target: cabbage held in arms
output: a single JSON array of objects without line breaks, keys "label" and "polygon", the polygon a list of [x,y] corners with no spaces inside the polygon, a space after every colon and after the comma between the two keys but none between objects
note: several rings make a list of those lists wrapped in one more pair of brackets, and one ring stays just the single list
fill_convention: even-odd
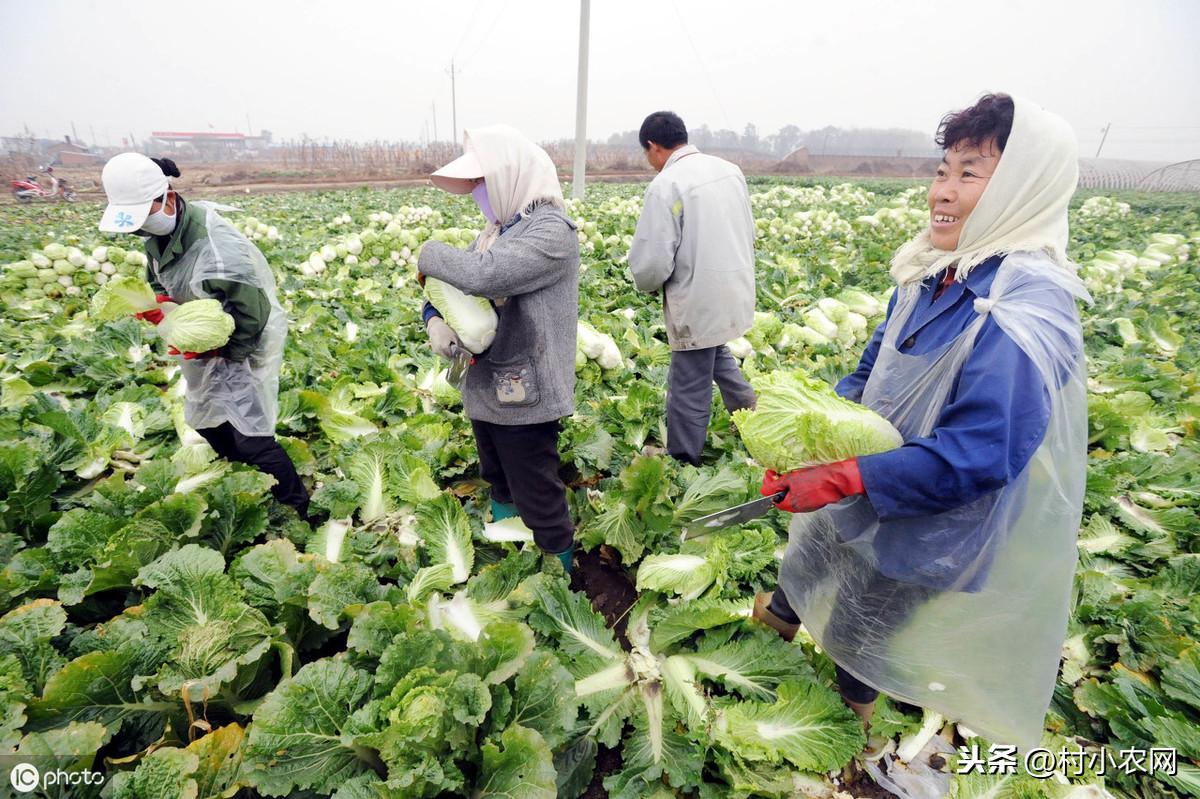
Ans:
[{"label": "cabbage held in arms", "polygon": [[454,286],[431,277],[427,277],[424,286],[427,299],[436,308],[447,324],[458,336],[464,347],[474,354],[480,354],[488,348],[494,339],[498,325],[498,317],[489,300],[465,294]]},{"label": "cabbage held in arms", "polygon": [[733,418],[747,450],[762,466],[780,473],[801,468],[894,449],[903,443],[901,435],[887,420],[864,406],[837,396],[829,385],[801,374],[777,372],[751,380],[757,395],[757,409],[735,411]]},{"label": "cabbage held in arms", "polygon": [[223,347],[228,341],[235,327],[234,318],[224,311],[220,302],[214,299],[201,299],[184,303],[166,315],[159,327],[160,334],[165,343],[182,352],[205,352]]}]

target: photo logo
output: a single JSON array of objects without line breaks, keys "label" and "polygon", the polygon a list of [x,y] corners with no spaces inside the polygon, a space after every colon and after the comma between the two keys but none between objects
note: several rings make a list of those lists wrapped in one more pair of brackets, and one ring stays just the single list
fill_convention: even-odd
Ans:
[{"label": "photo logo", "polygon": [[13,788],[18,792],[28,792],[33,790],[39,786],[40,782],[40,774],[38,770],[34,765],[26,763],[19,763],[10,771],[10,782]]}]

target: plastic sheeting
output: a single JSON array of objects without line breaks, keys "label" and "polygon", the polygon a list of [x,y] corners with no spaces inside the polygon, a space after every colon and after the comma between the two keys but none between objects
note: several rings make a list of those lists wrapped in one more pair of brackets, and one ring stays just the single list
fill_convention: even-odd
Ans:
[{"label": "plastic sheeting", "polygon": [[270,301],[271,313],[255,351],[242,362],[219,357],[180,361],[185,382],[185,420],[195,429],[214,427],[227,421],[245,436],[274,435],[278,409],[278,384],[287,329],[286,315],[277,298],[274,276],[262,252],[216,212],[229,207],[198,201],[192,204],[204,210],[207,236],[196,242],[164,272],[157,272],[157,264],[150,264],[156,279],[178,303],[212,297],[203,288],[204,281],[216,279],[246,284],[262,289]]},{"label": "plastic sheeting", "polygon": [[[844,669],[889,695],[957,719],[993,741],[1032,747],[1038,743],[1054,685],[1067,622],[1086,472],[1086,368],[1075,298],[1089,299],[1078,277],[1038,253],[1017,253],[1001,262],[988,298],[975,300],[976,319],[956,339],[929,354],[901,354],[895,340],[920,295],[902,291],[886,329],[880,352],[863,393],[863,403],[890,420],[907,440],[935,434],[936,422],[987,318],[991,317],[1035,364],[1044,384],[1027,388],[1044,393],[1050,412],[1046,436],[1021,474],[1006,486],[959,507],[924,519],[881,522],[864,495],[794,518],[779,581],[791,605],[823,648]],[[876,537],[913,536],[914,545],[938,547],[937,580],[894,580],[880,573],[873,545]]]}]

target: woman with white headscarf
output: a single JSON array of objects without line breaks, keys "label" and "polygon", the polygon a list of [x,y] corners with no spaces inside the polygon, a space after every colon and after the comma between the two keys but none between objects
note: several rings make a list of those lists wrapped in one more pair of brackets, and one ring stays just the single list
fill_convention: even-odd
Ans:
[{"label": "woman with white headscarf", "polygon": [[1077,145],[1066,121],[1025,100],[997,93],[943,119],[937,138],[945,153],[928,195],[930,227],[897,251],[890,272],[898,287],[856,370],[835,389],[887,417],[904,437],[896,450],[765,478],[762,493],[788,492],[778,506],[794,514],[777,592],[758,596],[753,615],[790,639],[801,621],[835,662],[842,698],[868,723],[878,691],[945,714],[993,741],[1029,746],[1039,742],[1065,634],[1086,472],[1086,372],[1076,300],[1089,298],[1066,254],[1068,205],[1077,183]]},{"label": "woman with white headscarf", "polygon": [[[578,307],[579,248],[574,223],[567,217],[556,169],[544,151],[513,128],[497,124],[466,131],[463,155],[432,174],[433,183],[447,192],[472,195],[488,223],[475,241],[465,252],[433,240],[422,246],[418,268],[421,274],[444,281],[467,294],[492,300],[498,316],[497,334],[487,350],[472,358],[463,387],[463,402],[476,437],[482,477],[491,484],[493,521],[518,515],[533,532],[535,543],[545,552],[557,555],[570,571],[574,531],[559,470],[558,439],[561,419],[574,413],[575,342]],[[463,346],[436,309],[427,303],[423,313],[433,349],[447,359]]]}]

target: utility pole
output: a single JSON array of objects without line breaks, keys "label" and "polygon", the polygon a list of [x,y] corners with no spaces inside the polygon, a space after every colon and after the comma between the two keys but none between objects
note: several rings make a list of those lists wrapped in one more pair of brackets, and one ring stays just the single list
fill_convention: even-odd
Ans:
[{"label": "utility pole", "polygon": [[457,146],[458,140],[459,130],[457,126],[456,105],[456,85],[455,80],[457,72],[455,68],[453,58],[448,73],[450,75],[452,87],[452,123],[453,127],[452,134],[452,140]]},{"label": "utility pole", "polygon": [[435,143],[438,141],[437,126],[436,101],[432,101],[431,104],[431,110],[433,118],[433,138]]},{"label": "utility pole", "polygon": [[78,144],[78,135],[77,135],[75,123],[71,120],[72,138],[72,143]]},{"label": "utility pole", "polygon": [[572,196],[577,199],[584,198],[587,149],[586,117],[587,113],[587,84],[590,0],[581,0],[580,11],[579,46],[577,86],[576,138]]},{"label": "utility pole", "polygon": [[1109,122],[1104,128],[1102,132],[1102,137],[1099,145],[1096,152],[1096,158],[1099,158],[1101,150],[1104,144],[1110,128],[1111,128],[1111,122]]}]

